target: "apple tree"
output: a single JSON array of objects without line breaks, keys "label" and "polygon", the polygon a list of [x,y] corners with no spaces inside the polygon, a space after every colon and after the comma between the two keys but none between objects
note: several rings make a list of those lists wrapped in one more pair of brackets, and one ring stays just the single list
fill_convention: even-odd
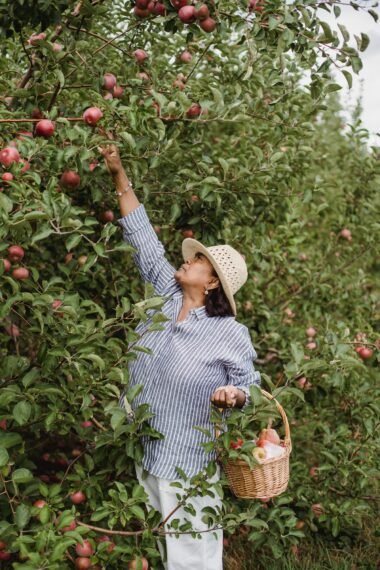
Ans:
[{"label": "apple tree", "polygon": [[[143,347],[134,327],[150,308],[159,309],[163,302],[142,285],[133,264],[132,248],[123,242],[117,223],[117,199],[97,148],[112,137],[120,150],[126,168],[174,265],[178,263],[182,237],[194,236],[207,244],[229,242],[246,255],[250,279],[238,296],[239,318],[251,331],[265,387],[274,392],[289,414],[293,443],[289,491],[267,503],[236,500],[224,480],[225,514],[208,513],[210,525],[221,524],[231,536],[243,536],[252,551],[277,558],[317,535],[351,545],[372,507],[378,467],[378,386],[374,383],[378,343],[374,330],[376,315],[376,190],[379,179],[379,150],[369,146],[358,116],[343,126],[332,67],[339,67],[349,85],[361,66],[360,54],[370,41],[366,34],[353,38],[341,24],[335,32],[323,19],[323,9],[340,16],[340,2],[212,1],[203,4],[179,0],[21,2],[0,5],[2,44],[0,242],[0,382],[0,502],[4,520],[0,524],[0,559],[16,570],[121,567],[162,568],[156,541],[162,529],[160,514],[146,508],[146,495],[135,479],[134,461],[142,459],[141,436],[162,437],[149,426],[150,408],[142,405],[129,422],[117,403],[122,389],[127,388],[127,406],[137,393],[128,389],[128,364]],[[231,435],[244,438],[244,413],[232,414]],[[203,478],[192,480],[192,492],[208,492]],[[159,330],[163,318],[157,310],[150,329]],[[352,6],[377,16],[368,4]],[[246,413],[256,415],[253,404]]]}]

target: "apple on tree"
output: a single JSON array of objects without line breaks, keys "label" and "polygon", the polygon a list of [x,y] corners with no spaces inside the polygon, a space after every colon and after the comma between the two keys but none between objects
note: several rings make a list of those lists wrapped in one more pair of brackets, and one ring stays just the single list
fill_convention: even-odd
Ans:
[{"label": "apple on tree", "polygon": [[7,147],[6,147],[0,151],[0,162],[3,166],[8,167],[12,165],[13,163],[21,161],[20,160],[20,155],[18,151],[15,147],[9,146]]},{"label": "apple on tree", "polygon": [[88,107],[83,114],[83,119],[88,125],[92,126],[96,125],[103,115],[102,111],[97,107]]},{"label": "apple on tree", "polygon": [[55,125],[53,121],[46,119],[41,119],[36,125],[35,130],[35,134],[42,137],[47,138],[51,137],[54,134],[55,130]]}]

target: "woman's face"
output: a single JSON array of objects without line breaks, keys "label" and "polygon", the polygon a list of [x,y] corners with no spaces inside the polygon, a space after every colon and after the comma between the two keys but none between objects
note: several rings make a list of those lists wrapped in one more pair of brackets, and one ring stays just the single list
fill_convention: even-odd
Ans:
[{"label": "woman's face", "polygon": [[197,253],[194,257],[187,260],[176,272],[174,276],[177,282],[182,286],[191,287],[191,286],[200,288],[203,292],[207,288],[211,288],[212,285],[219,284],[218,278],[214,276],[212,265],[206,257],[202,253]]}]

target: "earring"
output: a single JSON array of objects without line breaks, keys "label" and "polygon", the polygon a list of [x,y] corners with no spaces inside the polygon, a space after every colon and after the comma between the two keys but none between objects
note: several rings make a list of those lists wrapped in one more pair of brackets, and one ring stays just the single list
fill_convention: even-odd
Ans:
[{"label": "earring", "polygon": [[207,295],[208,295],[209,292],[208,289],[205,289],[205,290],[204,294]]}]

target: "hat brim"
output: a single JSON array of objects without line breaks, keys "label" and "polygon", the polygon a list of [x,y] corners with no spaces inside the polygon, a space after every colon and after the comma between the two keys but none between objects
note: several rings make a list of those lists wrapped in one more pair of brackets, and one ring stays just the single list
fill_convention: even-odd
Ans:
[{"label": "hat brim", "polygon": [[225,278],[223,270],[219,265],[215,259],[205,246],[200,242],[192,238],[185,238],[182,243],[182,254],[185,262],[186,261],[197,253],[202,253],[209,261],[212,265],[216,272],[220,281],[224,292],[229,302],[234,315],[236,316],[237,313],[236,306],[232,291],[229,286]]}]

